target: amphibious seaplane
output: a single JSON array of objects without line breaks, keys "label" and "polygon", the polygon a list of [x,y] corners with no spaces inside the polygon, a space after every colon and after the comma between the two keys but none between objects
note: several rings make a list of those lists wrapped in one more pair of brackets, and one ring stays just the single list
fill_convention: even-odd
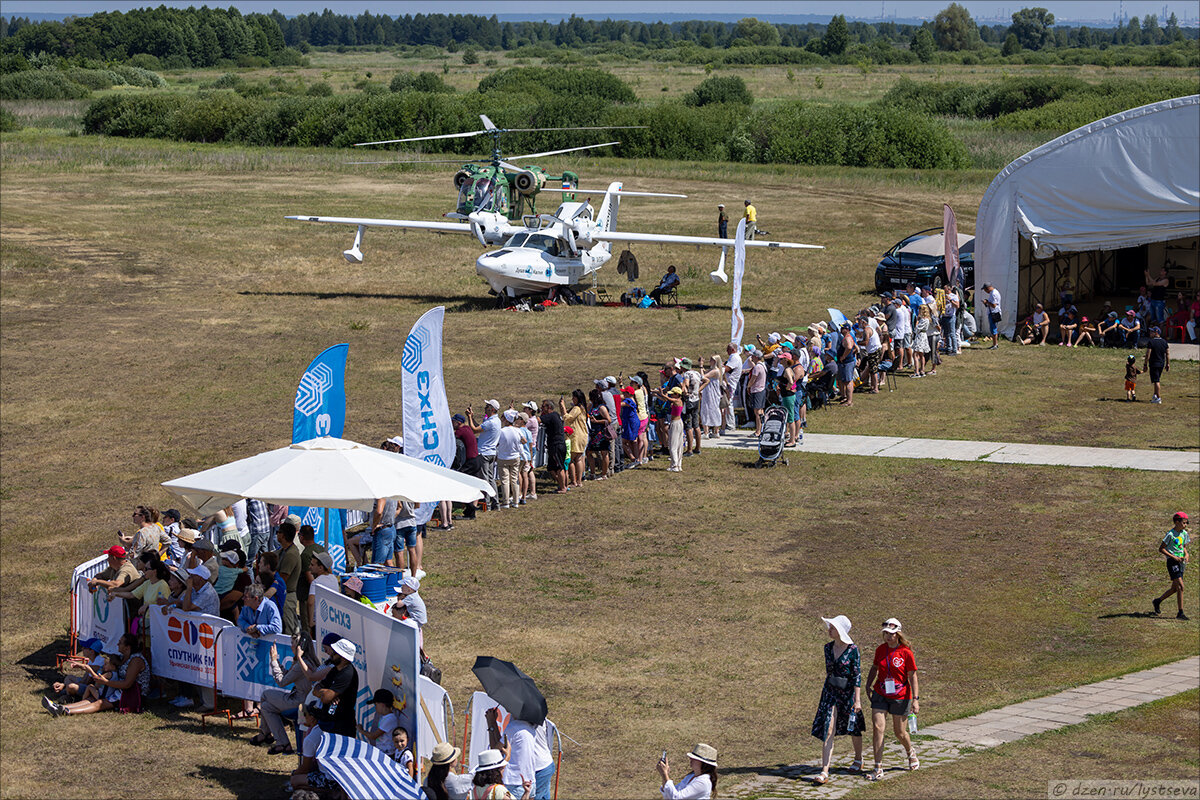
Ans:
[{"label": "amphibious seaplane", "polygon": [[[709,275],[716,283],[728,282],[724,268],[727,251],[736,244],[733,239],[616,231],[620,197],[681,197],[676,195],[622,190],[622,182],[613,182],[604,193],[603,201],[595,215],[588,200],[563,202],[554,214],[526,215],[520,225],[497,222],[478,212],[470,214],[467,222],[440,222],[294,215],[286,218],[300,221],[357,226],[354,245],[342,254],[350,263],[361,263],[363,259],[361,248],[365,227],[378,227],[473,235],[485,247],[493,240],[504,240],[503,248],[485,252],[476,260],[476,270],[487,282],[501,303],[525,296],[543,294],[559,288],[581,285],[612,257],[612,243],[674,244],[719,247],[721,251],[718,267]],[[820,245],[758,240],[744,241],[747,248],[789,249],[824,249]]]}]

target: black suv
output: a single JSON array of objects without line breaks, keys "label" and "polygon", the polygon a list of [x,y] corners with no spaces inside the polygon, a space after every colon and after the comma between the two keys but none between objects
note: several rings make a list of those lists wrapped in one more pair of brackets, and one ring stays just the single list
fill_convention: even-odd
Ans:
[{"label": "black suv", "polygon": [[[943,237],[941,228],[933,228],[912,235],[902,240],[889,249],[877,266],[875,274],[875,288],[877,293],[903,288],[908,283],[918,286],[941,287],[946,281]],[[974,285],[974,257],[975,237],[960,235],[959,255],[965,289],[972,289]]]}]

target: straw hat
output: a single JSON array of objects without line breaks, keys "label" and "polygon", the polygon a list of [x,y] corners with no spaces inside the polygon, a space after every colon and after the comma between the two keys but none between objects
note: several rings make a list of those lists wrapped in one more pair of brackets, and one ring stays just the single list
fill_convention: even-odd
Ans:
[{"label": "straw hat", "polygon": [[440,742],[433,747],[430,760],[433,765],[439,765],[450,764],[457,760],[462,751],[448,742]]},{"label": "straw hat", "polygon": [[699,743],[686,755],[703,763],[716,767],[717,765],[717,750],[711,746],[704,743]]}]

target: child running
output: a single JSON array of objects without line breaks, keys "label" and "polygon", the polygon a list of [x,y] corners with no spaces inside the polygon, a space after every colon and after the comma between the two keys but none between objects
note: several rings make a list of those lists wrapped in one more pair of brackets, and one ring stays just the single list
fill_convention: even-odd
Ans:
[{"label": "child running", "polygon": [[1188,620],[1183,610],[1183,576],[1189,557],[1187,545],[1191,539],[1186,528],[1189,516],[1183,512],[1176,512],[1173,517],[1173,527],[1167,531],[1160,543],[1159,550],[1166,558],[1168,575],[1171,580],[1170,588],[1162,595],[1152,601],[1155,615],[1160,613],[1160,604],[1174,594],[1177,598],[1178,608],[1177,619]]},{"label": "child running", "polygon": [[1125,373],[1125,388],[1128,402],[1136,402],[1136,380],[1141,371],[1136,365],[1136,355],[1130,354],[1127,358]]}]

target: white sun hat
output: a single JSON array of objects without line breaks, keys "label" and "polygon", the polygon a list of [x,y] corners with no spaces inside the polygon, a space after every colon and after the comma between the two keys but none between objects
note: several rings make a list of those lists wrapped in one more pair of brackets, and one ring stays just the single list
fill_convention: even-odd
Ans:
[{"label": "white sun hat", "polygon": [[843,643],[848,645],[853,643],[849,633],[852,626],[850,620],[844,615],[839,615],[832,618],[827,618],[821,617],[822,622],[827,626],[832,626],[837,632],[839,640]]}]

